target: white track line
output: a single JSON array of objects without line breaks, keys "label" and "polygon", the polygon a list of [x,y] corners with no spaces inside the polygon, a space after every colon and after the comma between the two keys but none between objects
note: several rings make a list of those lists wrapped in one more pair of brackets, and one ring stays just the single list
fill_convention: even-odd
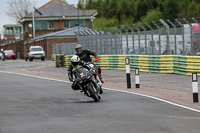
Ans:
[{"label": "white track line", "polygon": [[[153,99],[160,101],[176,106],[186,109],[196,112],[200,113],[200,110],[195,109],[185,106],[175,103],[165,100],[151,96],[146,95],[133,92],[125,91],[121,90],[117,90],[109,88],[102,88],[104,89],[112,91],[122,92],[125,93],[132,94],[145,97]],[[20,75],[30,77],[38,78],[42,79],[55,81],[67,83],[71,83],[72,82],[61,80],[55,79],[42,77],[38,76],[31,75],[19,73],[14,73],[10,72],[0,71],[2,73],[4,73],[16,75]]]}]

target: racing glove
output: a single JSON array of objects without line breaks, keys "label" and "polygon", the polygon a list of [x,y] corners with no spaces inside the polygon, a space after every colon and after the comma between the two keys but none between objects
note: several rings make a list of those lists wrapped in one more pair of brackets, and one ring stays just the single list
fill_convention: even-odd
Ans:
[{"label": "racing glove", "polygon": [[100,60],[99,56],[98,58],[97,56],[96,58],[92,60],[92,62],[96,62]]}]

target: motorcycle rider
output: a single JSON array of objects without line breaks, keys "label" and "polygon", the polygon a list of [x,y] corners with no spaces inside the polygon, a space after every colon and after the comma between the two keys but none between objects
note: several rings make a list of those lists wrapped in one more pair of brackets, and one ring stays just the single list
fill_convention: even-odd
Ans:
[{"label": "motorcycle rider", "polygon": [[[83,48],[81,44],[76,44],[75,47],[76,53],[77,51],[76,56],[77,54],[80,58],[80,60],[84,60],[83,61],[92,63],[93,62],[97,62],[99,59],[100,61],[100,59],[96,53],[89,50],[83,50]],[[96,69],[99,77],[102,83],[106,82],[105,81],[102,77],[101,73],[101,69],[102,68],[98,67],[95,66]],[[90,55],[94,56],[96,58],[92,60],[91,60]]]},{"label": "motorcycle rider", "polygon": [[83,67],[87,69],[92,72],[93,72],[93,71],[89,65],[85,62],[81,60],[80,60],[79,56],[75,55],[73,55],[71,59],[71,64],[68,69],[68,76],[70,81],[73,82],[72,87],[73,90],[78,90],[80,89],[77,83],[76,76],[74,79],[73,75],[76,75],[76,70],[77,68],[82,66]]}]

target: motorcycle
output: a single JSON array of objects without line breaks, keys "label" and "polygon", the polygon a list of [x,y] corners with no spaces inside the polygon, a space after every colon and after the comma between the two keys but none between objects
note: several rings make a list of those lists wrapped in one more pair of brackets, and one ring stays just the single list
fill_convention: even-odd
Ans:
[{"label": "motorcycle", "polygon": [[76,68],[76,76],[75,74],[76,78],[75,81],[78,85],[79,87],[86,96],[93,98],[95,102],[100,102],[98,101],[102,98],[99,96],[100,88],[100,87],[97,82],[95,74],[96,74],[95,71],[91,70],[93,71],[87,70],[87,69],[82,67],[81,65],[80,67]]}]

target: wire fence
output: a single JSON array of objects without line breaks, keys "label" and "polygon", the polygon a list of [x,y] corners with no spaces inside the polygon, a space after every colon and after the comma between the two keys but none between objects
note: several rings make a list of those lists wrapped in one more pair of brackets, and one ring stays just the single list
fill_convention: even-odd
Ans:
[{"label": "wire fence", "polygon": [[[98,54],[103,55],[127,54],[156,55],[167,55],[171,54],[176,55],[200,55],[200,38],[199,25],[192,26],[196,24],[184,24],[179,28],[173,27],[175,28],[169,28],[169,26],[165,28],[152,29],[147,31],[144,27],[143,31],[138,30],[136,31],[130,26],[127,25],[126,29],[124,28],[125,33],[116,28],[114,31],[112,28],[107,28],[99,30],[86,30],[75,32],[78,36],[78,43],[82,44],[86,48],[98,53]],[[129,33],[127,27],[129,27]]]},{"label": "wire fence", "polygon": [[71,55],[75,54],[76,50],[75,52],[75,44],[77,43],[62,43],[60,44],[56,44],[52,45],[53,53],[54,54]]}]

